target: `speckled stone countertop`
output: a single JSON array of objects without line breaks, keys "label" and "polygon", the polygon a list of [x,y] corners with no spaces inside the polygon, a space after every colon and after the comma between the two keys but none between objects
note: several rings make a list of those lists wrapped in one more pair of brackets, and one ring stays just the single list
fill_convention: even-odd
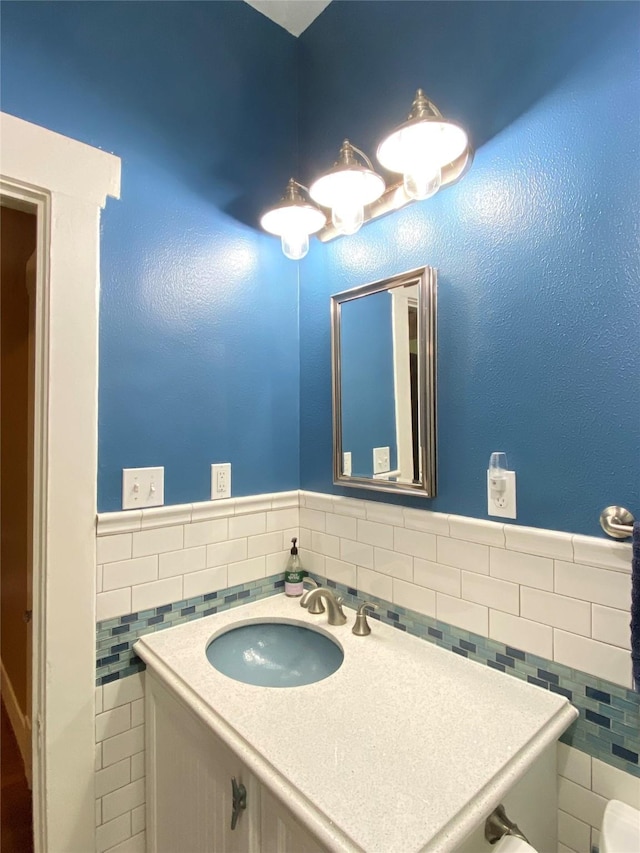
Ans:
[{"label": "speckled stone countertop", "polygon": [[[150,670],[222,738],[248,767],[329,850],[398,853],[454,850],[546,748],[568,727],[578,714],[566,699],[477,664],[371,619],[372,635],[357,638],[351,631],[355,614],[349,610],[346,626],[328,626],[326,613],[314,617],[299,606],[299,600],[279,595],[140,638],[134,648]],[[212,636],[253,620],[299,622],[335,637],[344,651],[344,664],[326,680],[296,688],[264,688],[237,682],[214,670],[204,652]]]}]

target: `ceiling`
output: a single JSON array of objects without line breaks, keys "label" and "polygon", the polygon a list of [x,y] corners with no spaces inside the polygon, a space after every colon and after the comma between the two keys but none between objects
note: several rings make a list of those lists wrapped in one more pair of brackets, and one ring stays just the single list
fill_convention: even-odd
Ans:
[{"label": "ceiling", "polygon": [[328,5],[331,0],[245,0],[248,4],[284,28],[294,36],[299,36]]}]

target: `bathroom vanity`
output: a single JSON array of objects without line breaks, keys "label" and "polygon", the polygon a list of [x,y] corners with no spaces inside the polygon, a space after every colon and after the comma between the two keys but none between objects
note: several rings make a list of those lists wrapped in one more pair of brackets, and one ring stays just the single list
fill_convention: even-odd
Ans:
[{"label": "bathroom vanity", "polygon": [[[140,638],[135,650],[146,663],[147,743],[147,848],[155,853],[251,851],[255,853],[319,853],[324,850],[410,853],[414,851],[455,851],[473,853],[491,849],[483,837],[484,820],[500,802],[538,850],[556,850],[556,800],[555,741],[578,714],[566,700],[374,621],[371,636],[357,637],[350,632],[355,614],[349,610],[347,625],[328,626],[326,614],[313,616],[299,606],[299,600],[276,596]],[[253,686],[226,677],[211,666],[205,652],[212,638],[234,627],[256,621],[305,623],[332,637],[344,651],[343,665],[327,679],[300,687],[280,688]]]}]

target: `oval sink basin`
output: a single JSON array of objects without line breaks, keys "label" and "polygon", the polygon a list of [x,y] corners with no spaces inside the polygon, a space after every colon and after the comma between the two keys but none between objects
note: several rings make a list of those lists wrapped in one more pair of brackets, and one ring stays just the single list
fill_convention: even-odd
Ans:
[{"label": "oval sink basin", "polygon": [[215,669],[232,679],[253,685],[271,687],[294,687],[314,683],[326,678],[337,670],[343,662],[344,654],[338,644],[326,635],[301,625],[288,623],[256,622],[234,628],[214,638],[205,650],[208,660]]}]

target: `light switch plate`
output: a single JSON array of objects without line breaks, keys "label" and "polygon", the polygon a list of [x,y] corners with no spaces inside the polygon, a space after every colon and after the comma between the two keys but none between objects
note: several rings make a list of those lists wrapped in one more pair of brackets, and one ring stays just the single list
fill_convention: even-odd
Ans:
[{"label": "light switch plate", "polygon": [[160,506],[164,505],[164,468],[159,466],[154,468],[143,468],[123,469],[122,488],[122,509],[130,509]]},{"label": "light switch plate", "polygon": [[487,470],[487,485],[488,515],[496,517],[500,517],[514,519],[517,517],[516,512],[516,475],[515,471],[505,471],[506,487],[504,491],[498,499],[492,498],[490,482],[490,472]]},{"label": "light switch plate", "polygon": [[214,500],[222,499],[231,497],[231,463],[220,463],[211,465],[211,499]]},{"label": "light switch plate", "polygon": [[390,471],[390,447],[385,447],[373,448],[373,475]]},{"label": "light switch plate", "polygon": [[352,454],[349,450],[349,452],[343,452],[343,475],[348,476],[352,476]]}]

